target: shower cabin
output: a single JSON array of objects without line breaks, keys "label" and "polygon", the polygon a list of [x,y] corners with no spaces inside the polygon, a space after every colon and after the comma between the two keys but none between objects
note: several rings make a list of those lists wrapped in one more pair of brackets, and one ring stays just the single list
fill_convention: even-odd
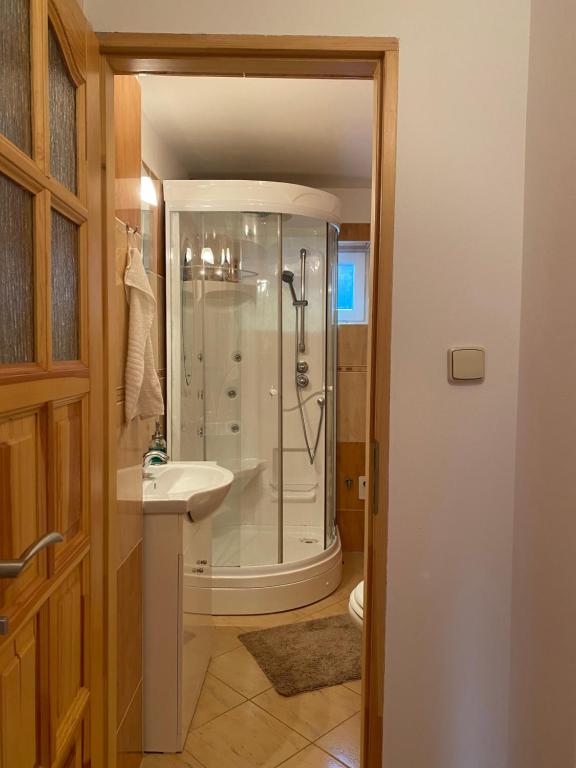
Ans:
[{"label": "shower cabin", "polygon": [[264,613],[293,609],[319,600],[337,588],[341,577],[341,546],[335,517],[336,383],[337,328],[336,315],[337,242],[341,208],[337,198],[325,192],[292,184],[251,181],[168,181],[164,183],[166,209],[168,370],[168,437],[170,458],[181,461],[213,461],[231,470],[235,479],[227,498],[211,519],[186,525],[184,549],[184,610],[191,613],[236,614]]}]

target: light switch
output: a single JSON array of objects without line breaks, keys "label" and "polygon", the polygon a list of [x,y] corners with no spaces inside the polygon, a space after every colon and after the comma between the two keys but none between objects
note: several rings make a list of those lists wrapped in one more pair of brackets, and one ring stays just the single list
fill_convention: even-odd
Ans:
[{"label": "light switch", "polygon": [[460,347],[450,349],[448,355],[448,371],[450,381],[455,383],[462,382],[479,382],[483,380],[485,376],[485,349],[478,347]]}]

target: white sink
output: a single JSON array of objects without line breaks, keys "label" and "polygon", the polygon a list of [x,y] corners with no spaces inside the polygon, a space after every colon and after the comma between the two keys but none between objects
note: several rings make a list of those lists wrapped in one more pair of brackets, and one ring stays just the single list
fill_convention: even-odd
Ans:
[{"label": "white sink", "polygon": [[234,479],[233,473],[214,462],[170,462],[165,465],[151,465],[145,470],[154,477],[143,481],[143,505],[145,514],[187,514],[192,521],[197,522],[207,517],[217,509],[226,496]]}]

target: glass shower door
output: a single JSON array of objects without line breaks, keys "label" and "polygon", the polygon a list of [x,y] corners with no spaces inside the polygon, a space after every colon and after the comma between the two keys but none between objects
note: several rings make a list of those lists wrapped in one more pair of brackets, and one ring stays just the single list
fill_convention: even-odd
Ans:
[{"label": "glass shower door", "polygon": [[294,562],[319,555],[324,550],[325,530],[325,484],[324,479],[326,411],[325,386],[326,382],[325,328],[326,276],[326,224],[316,219],[295,215],[284,217],[282,238],[284,281],[282,296],[283,416],[282,438],[283,458],[283,546],[285,562]]},{"label": "glass shower door", "polygon": [[228,495],[210,521],[210,564],[216,568],[273,564],[279,562],[279,497],[277,485],[281,394],[279,340],[279,320],[280,216],[237,212],[179,212],[178,216],[182,282],[182,367],[179,422],[181,459],[215,461],[233,472],[235,479]]},{"label": "glass shower door", "polygon": [[336,517],[336,394],[337,372],[337,335],[338,331],[337,316],[337,293],[338,229],[332,224],[327,224],[326,298],[325,308],[326,316],[326,384],[325,477],[325,549],[329,548],[334,542],[337,536]]}]

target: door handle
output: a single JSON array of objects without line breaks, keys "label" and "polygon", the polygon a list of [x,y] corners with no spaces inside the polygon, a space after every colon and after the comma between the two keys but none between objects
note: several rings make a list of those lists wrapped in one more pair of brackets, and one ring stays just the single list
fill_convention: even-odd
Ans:
[{"label": "door handle", "polygon": [[53,544],[59,543],[64,541],[64,537],[58,532],[50,532],[40,538],[28,547],[22,554],[19,559],[13,560],[0,560],[0,578],[11,579],[17,578],[34,557],[43,549]]}]

